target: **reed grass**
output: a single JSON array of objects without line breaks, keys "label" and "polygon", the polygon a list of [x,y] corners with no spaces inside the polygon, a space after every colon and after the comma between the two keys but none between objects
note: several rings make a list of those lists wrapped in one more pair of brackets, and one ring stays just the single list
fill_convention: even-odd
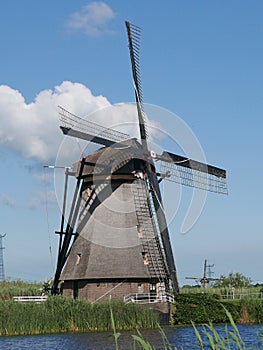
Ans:
[{"label": "reed grass", "polygon": [[[221,335],[214,327],[212,323],[207,324],[203,326],[202,331],[198,331],[198,330],[194,324],[193,325],[196,337],[198,341],[200,349],[206,349],[208,345],[211,350],[229,350],[234,343],[236,348],[237,349],[244,350],[248,349],[242,339],[239,332],[237,327],[231,315],[227,309],[223,305],[223,307],[228,318],[230,323],[230,329],[226,324],[225,329],[225,334]],[[208,340],[209,345],[206,344]]]},{"label": "reed grass", "polygon": [[[47,301],[37,304],[33,302],[22,303],[11,300],[4,300],[0,301],[0,335],[44,334],[70,332],[99,331],[112,331],[112,318],[108,303],[102,303],[92,304],[85,300],[76,300],[60,296],[49,297]],[[116,329],[121,330],[129,330],[139,328],[156,328],[158,325],[158,315],[152,310],[148,308],[143,308],[138,305],[130,304],[125,304],[122,302],[112,302],[111,305]]]},{"label": "reed grass", "polygon": [[[144,339],[139,329],[152,328],[159,329],[163,342],[163,349],[170,350],[176,350],[168,341],[164,332],[159,326],[157,314],[149,308],[144,308],[134,304],[125,304],[121,302],[100,303],[92,304],[84,300],[76,300],[59,296],[55,296],[40,304],[36,304],[32,302],[22,303],[11,300],[4,300],[0,301],[0,335],[48,334],[52,333],[94,331],[113,331],[115,346],[116,350],[120,350],[118,342],[121,335],[121,331],[125,330],[136,329],[136,334],[131,335],[131,348],[135,349],[150,350],[156,349],[150,342]],[[225,325],[225,334],[219,334],[210,321],[199,329],[193,323],[198,349],[228,350],[231,349],[248,350],[241,337],[231,314],[222,304],[225,313],[228,319],[229,326]],[[245,305],[246,309],[250,307],[255,309],[254,300],[247,300]],[[260,317],[263,310],[262,303],[257,305]],[[253,350],[257,350],[262,349],[262,347],[254,347]]]},{"label": "reed grass", "polygon": [[253,299],[245,298],[241,300],[240,305],[240,323],[255,323],[262,324],[263,322],[263,299]]}]

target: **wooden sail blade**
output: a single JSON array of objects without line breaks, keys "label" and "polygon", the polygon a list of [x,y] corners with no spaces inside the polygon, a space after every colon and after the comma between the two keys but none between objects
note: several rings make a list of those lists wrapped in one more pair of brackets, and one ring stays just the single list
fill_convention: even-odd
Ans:
[{"label": "wooden sail blade", "polygon": [[226,171],[223,169],[216,167],[197,161],[168,152],[163,152],[162,155],[156,154],[155,159],[160,161],[160,171],[161,177],[173,182],[192,187],[221,194],[227,194]]},{"label": "wooden sail blade", "polygon": [[152,198],[154,209],[153,215],[157,215],[156,216],[157,231],[159,231],[160,237],[161,242],[160,243],[163,248],[164,252],[164,256],[167,264],[169,274],[169,278],[171,281],[174,292],[179,292],[179,287],[175,263],[173,255],[168,227],[162,201],[161,193],[158,181],[157,176],[149,170],[147,170],[147,174],[150,188],[149,194]]},{"label": "wooden sail blade", "polygon": [[143,107],[143,98],[141,77],[140,66],[140,46],[141,32],[141,28],[127,22],[125,22],[127,30],[131,62],[135,93],[139,123],[140,132],[141,138],[142,143],[145,150],[147,149],[147,144],[146,140],[148,136],[148,134],[145,115]]},{"label": "wooden sail blade", "polygon": [[165,177],[169,181],[181,184],[186,186],[193,187],[208,191],[214,192],[220,194],[228,194],[227,188],[226,177],[219,177],[210,173],[194,169],[195,168],[185,167],[180,164],[170,163],[161,161],[160,168],[161,176]]},{"label": "wooden sail blade", "polygon": [[182,167],[186,167],[195,170],[213,175],[217,177],[227,178],[226,177],[226,171],[223,169],[213,166],[188,158],[168,152],[164,151],[161,155],[156,154],[156,159],[164,162],[171,163],[175,164]]},{"label": "wooden sail blade", "polygon": [[111,146],[118,142],[124,141],[129,138],[129,135],[115,130],[110,128],[106,128],[100,125],[90,121],[84,119],[77,116],[63,108],[64,107],[59,106],[59,110],[60,120],[62,125],[60,127],[63,133],[70,136],[82,139],[106,146]]},{"label": "wooden sail blade", "polygon": [[94,143],[106,146],[108,147],[114,145],[115,143],[115,142],[104,138],[99,136],[97,136],[76,130],[72,129],[74,128],[69,128],[61,126],[60,127],[64,135],[71,136],[80,139],[93,142]]}]

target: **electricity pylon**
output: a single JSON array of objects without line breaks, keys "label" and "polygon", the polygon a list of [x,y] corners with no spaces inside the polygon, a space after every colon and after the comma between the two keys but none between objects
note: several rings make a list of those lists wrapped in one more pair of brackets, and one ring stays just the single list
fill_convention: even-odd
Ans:
[{"label": "electricity pylon", "polygon": [[0,235],[0,281],[1,281],[5,280],[5,275],[4,264],[3,251],[5,248],[3,246],[3,240],[2,240],[6,235],[5,233],[4,235]]}]

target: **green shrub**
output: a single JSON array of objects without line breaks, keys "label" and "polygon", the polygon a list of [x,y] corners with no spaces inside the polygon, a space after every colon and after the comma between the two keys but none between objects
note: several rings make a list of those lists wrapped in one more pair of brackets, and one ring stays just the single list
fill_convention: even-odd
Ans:
[{"label": "green shrub", "polygon": [[[211,294],[177,294],[175,297],[175,308],[174,323],[177,324],[182,325],[194,323],[197,324],[201,324],[209,322],[216,323],[224,323],[228,322],[228,318],[224,309],[222,306],[222,301],[220,300],[220,296]],[[232,314],[233,319],[236,321],[239,317],[239,302],[235,303],[223,303],[226,307]]]}]

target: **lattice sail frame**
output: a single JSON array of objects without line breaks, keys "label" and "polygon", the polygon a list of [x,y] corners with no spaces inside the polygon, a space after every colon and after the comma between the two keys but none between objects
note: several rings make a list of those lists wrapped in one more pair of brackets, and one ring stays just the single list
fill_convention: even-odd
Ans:
[{"label": "lattice sail frame", "polygon": [[193,187],[204,190],[217,193],[219,194],[223,194],[227,195],[228,193],[226,179],[227,178],[216,176],[212,174],[187,167],[184,167],[174,163],[170,163],[162,161],[161,160],[159,164],[161,176],[167,180],[173,182],[191,187]]},{"label": "lattice sail frame", "polygon": [[128,40],[132,67],[133,79],[137,105],[139,117],[139,120],[141,136],[144,140],[148,138],[147,118],[144,109],[143,97],[142,82],[140,64],[140,48],[142,29],[139,27],[126,21],[126,25],[128,36]]},{"label": "lattice sail frame", "polygon": [[58,106],[59,110],[60,120],[63,126],[67,128],[96,136],[102,136],[107,139],[114,142],[120,142],[129,139],[130,137],[129,135],[110,128],[106,128],[100,125],[85,119],[79,117],[60,106]]}]

